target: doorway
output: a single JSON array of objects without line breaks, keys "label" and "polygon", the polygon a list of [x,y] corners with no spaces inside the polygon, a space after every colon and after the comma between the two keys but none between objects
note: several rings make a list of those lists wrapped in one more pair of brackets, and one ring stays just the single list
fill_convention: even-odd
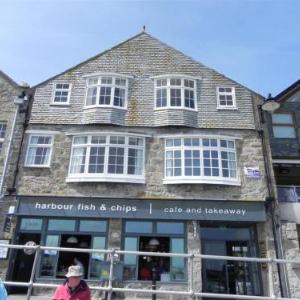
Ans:
[{"label": "doorway", "polygon": [[[83,278],[87,278],[90,254],[82,252],[66,252],[60,251],[59,254],[57,268],[57,274],[56,272],[58,278],[64,278],[69,266],[74,265],[79,265],[84,273]],[[62,234],[61,237],[60,247],[73,248],[84,248],[88,249],[91,248],[91,235],[78,235]]]},{"label": "doorway", "polygon": [[[19,249],[21,250],[16,250],[12,279],[13,281],[22,282],[29,282],[30,280],[33,265],[35,254],[35,252],[28,251],[24,251],[24,249]],[[28,242],[33,242],[38,245],[40,244],[40,239],[41,235],[37,233],[20,233],[17,239],[17,243],[20,245],[24,245]],[[11,287],[10,290],[11,293],[22,293],[22,294],[27,292],[27,287]]]},{"label": "doorway", "polygon": [[[202,271],[203,281],[203,292],[246,295],[260,295],[260,280],[258,263],[254,262],[248,262],[228,260],[217,260],[203,259]],[[256,249],[252,229],[250,228],[224,227],[201,227],[202,254],[205,254],[223,256],[246,257],[256,256]]]},{"label": "doorway", "polygon": [[[156,280],[160,282],[162,274],[170,273],[170,257],[146,256],[142,256],[140,255],[138,259],[138,280],[152,280],[152,271],[155,267]],[[139,251],[144,252],[161,252],[170,253],[170,237],[157,237],[141,236],[139,240]]]}]

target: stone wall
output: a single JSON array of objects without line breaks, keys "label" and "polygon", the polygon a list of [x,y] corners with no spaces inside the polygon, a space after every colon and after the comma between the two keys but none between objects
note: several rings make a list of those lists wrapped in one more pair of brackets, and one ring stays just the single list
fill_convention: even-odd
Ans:
[{"label": "stone wall", "polygon": [[[18,195],[36,195],[69,196],[106,197],[123,198],[126,194],[126,198],[153,198],[196,199],[229,200],[263,201],[267,195],[262,148],[260,139],[255,131],[182,129],[147,129],[135,128],[131,131],[127,128],[118,128],[118,132],[131,132],[151,135],[146,140],[145,170],[146,184],[114,183],[103,182],[67,183],[66,180],[69,166],[72,140],[72,136],[64,134],[68,132],[79,132],[87,129],[80,126],[41,126],[33,125],[28,129],[45,130],[52,130],[56,132],[50,168],[44,168],[24,167],[26,147],[22,148],[22,166],[20,170]],[[241,185],[237,186],[208,184],[163,184],[164,174],[164,139],[159,137],[162,134],[181,134],[230,136],[236,137],[237,159],[238,172],[240,177]],[[258,166],[262,175],[260,179],[245,178],[243,171],[244,166]],[[88,130],[93,132],[110,131],[114,128],[108,126],[92,126]]]},{"label": "stone wall", "polygon": [[[285,251],[285,258],[292,260],[296,259],[300,260],[300,243],[299,228],[297,231],[297,223],[287,222],[282,224],[283,247]],[[290,287],[291,295],[292,298],[300,298],[300,264],[296,265],[297,264],[288,264],[287,269]]]}]

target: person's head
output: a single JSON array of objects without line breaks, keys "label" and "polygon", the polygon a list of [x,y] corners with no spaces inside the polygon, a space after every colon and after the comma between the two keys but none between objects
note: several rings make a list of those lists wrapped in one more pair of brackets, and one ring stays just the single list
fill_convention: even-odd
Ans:
[{"label": "person's head", "polygon": [[83,275],[81,270],[80,266],[70,266],[68,269],[68,273],[66,275],[68,281],[68,285],[70,288],[74,288],[78,286],[80,284],[81,276]]}]

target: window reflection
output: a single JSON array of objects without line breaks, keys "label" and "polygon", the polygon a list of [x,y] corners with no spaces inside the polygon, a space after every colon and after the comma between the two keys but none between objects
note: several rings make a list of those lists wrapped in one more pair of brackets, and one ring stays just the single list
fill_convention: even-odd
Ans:
[{"label": "window reflection", "polygon": [[[52,250],[44,250],[43,257],[42,255],[41,272],[41,276],[51,276],[51,277],[55,276],[56,265],[57,259],[57,255],[58,251]],[[46,241],[45,245],[51,247],[56,247],[58,246],[59,236],[57,235],[49,235],[46,237]]]}]

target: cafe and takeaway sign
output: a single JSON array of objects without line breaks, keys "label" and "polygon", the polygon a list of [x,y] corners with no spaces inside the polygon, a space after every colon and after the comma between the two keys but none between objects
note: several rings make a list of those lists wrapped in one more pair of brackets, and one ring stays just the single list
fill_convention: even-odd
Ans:
[{"label": "cafe and takeaway sign", "polygon": [[25,197],[18,197],[19,202],[17,212],[19,215],[42,216],[70,217],[113,218],[153,219],[194,220],[210,220],[233,221],[251,221],[262,222],[266,220],[264,202],[219,201],[213,200],[201,200],[193,199],[189,200],[151,199],[125,199],[103,198],[85,198],[63,197]]}]

